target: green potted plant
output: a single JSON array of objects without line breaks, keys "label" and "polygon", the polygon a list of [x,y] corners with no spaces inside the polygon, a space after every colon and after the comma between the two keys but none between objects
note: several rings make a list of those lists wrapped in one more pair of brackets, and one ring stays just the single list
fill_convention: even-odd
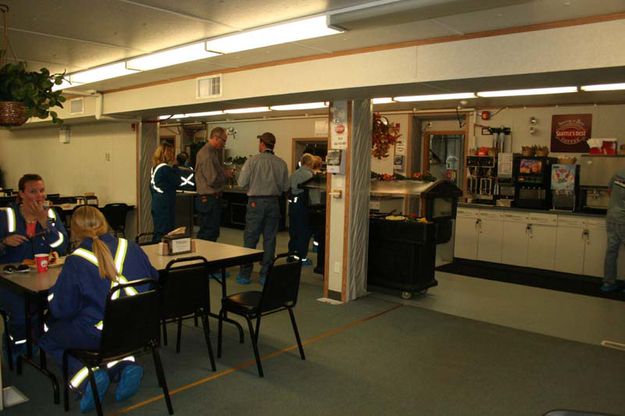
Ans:
[{"label": "green potted plant", "polygon": [[61,90],[52,91],[53,85],[59,85],[63,82],[64,74],[51,74],[47,68],[42,68],[38,71],[28,71],[25,62],[7,63],[0,68],[0,126],[18,126],[24,124],[30,116],[44,119],[51,116],[53,123],[62,124],[63,120],[59,119],[56,112],[49,109],[56,107],[62,108],[65,100]]}]

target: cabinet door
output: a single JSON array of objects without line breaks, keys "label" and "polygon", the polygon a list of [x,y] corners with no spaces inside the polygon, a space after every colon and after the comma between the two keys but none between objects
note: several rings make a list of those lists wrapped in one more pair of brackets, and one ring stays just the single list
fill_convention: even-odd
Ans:
[{"label": "cabinet door", "polygon": [[503,214],[502,233],[502,242],[501,263],[519,266],[527,266],[527,261],[528,239],[527,228],[528,214],[516,212],[507,212]]},{"label": "cabinet door", "polygon": [[501,212],[495,211],[480,210],[480,221],[478,227],[478,249],[477,256],[478,260],[499,263],[501,262],[502,248],[502,241],[503,221]]},{"label": "cabinet door", "polygon": [[530,214],[529,218],[530,228],[528,236],[528,255],[527,266],[541,269],[554,270],[554,264],[556,241],[557,216],[546,214]]},{"label": "cabinet door", "polygon": [[477,228],[479,220],[478,211],[458,208],[455,223],[454,254],[454,257],[474,260],[477,258],[478,242],[478,233]]},{"label": "cabinet door", "polygon": [[583,274],[588,276],[603,277],[604,267],[604,259],[607,242],[607,235],[605,223],[604,219],[589,219],[587,222],[587,227],[588,233],[586,243],[584,258],[584,267]]},{"label": "cabinet door", "polygon": [[580,221],[579,217],[565,216],[558,216],[558,221],[556,233],[556,245],[554,269],[557,271],[576,274],[583,274],[585,245],[586,243],[586,233],[584,224]]}]

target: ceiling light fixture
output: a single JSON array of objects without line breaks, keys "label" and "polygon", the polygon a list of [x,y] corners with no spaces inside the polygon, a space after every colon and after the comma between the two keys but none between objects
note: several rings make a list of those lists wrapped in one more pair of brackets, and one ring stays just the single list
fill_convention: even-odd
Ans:
[{"label": "ceiling light fixture", "polygon": [[393,103],[394,101],[392,97],[382,97],[378,98],[375,98],[371,99],[372,104],[386,104]]},{"label": "ceiling light fixture", "polygon": [[69,82],[73,84],[78,83],[89,83],[123,76],[139,72],[139,71],[126,68],[124,61],[111,64],[105,65],[91,69],[74,73],[68,76]]},{"label": "ceiling light fixture", "polygon": [[407,102],[426,101],[449,100],[466,99],[475,98],[475,93],[464,92],[466,93],[453,93],[443,94],[423,95],[407,96],[393,97],[393,100],[397,102]]},{"label": "ceiling light fixture", "polygon": [[312,102],[314,103],[309,103],[291,104],[285,105],[269,106],[270,110],[284,111],[293,110],[301,110],[318,109],[330,107],[328,102]]},{"label": "ceiling light fixture", "polygon": [[523,89],[508,90],[488,91],[477,92],[477,97],[504,97],[519,96],[542,95],[552,94],[569,93],[573,93],[578,91],[576,86],[569,86],[565,87],[553,87],[545,88]]},{"label": "ceiling light fixture", "polygon": [[80,84],[75,82],[73,83],[68,80],[69,79],[64,79],[60,85],[53,85],[52,87],[52,91],[62,90],[74,87],[80,85]]},{"label": "ceiling light fixture", "polygon": [[191,117],[205,117],[209,116],[220,115],[224,114],[224,112],[220,110],[215,111],[200,112],[194,113],[187,113],[186,116]]},{"label": "ceiling light fixture", "polygon": [[291,42],[336,34],[343,31],[328,27],[327,22],[327,17],[325,15],[273,25],[257,29],[247,30],[243,32],[207,40],[205,44],[206,50],[221,53],[231,53]]},{"label": "ceiling light fixture", "polygon": [[223,112],[227,114],[243,114],[248,113],[265,112],[270,111],[270,107],[250,107],[248,108],[244,108],[232,109],[224,110]]},{"label": "ceiling light fixture", "polygon": [[625,83],[614,83],[610,84],[601,84],[589,85],[581,86],[580,89],[584,91],[608,91],[621,90],[625,90]]},{"label": "ceiling light fixture", "polygon": [[126,60],[126,68],[136,70],[144,71],[178,64],[212,57],[220,55],[217,53],[205,50],[205,42],[200,42],[192,44],[152,53],[132,59]]}]

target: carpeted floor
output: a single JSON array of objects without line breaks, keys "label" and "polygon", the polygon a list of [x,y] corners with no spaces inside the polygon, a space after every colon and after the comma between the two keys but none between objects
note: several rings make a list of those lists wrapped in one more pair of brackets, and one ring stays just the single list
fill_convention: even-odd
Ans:
[{"label": "carpeted floor", "polygon": [[[573,408],[625,414],[625,352],[527,332],[382,300],[369,296],[347,304],[335,306],[316,301],[319,287],[303,283],[296,314],[307,358],[304,362],[298,357],[287,313],[272,315],[263,321],[259,343],[265,371],[265,379],[257,376],[249,341],[239,345],[234,328],[225,327],[224,356],[217,360],[218,372],[210,372],[202,332],[190,322],[185,323],[181,353],[176,355],[174,345],[160,348],[176,415],[210,414],[215,415],[385,415],[472,416],[476,415],[539,416],[554,408]],[[21,377],[4,369],[4,380],[20,388],[31,400],[27,403],[5,410],[5,415],[64,415],[62,407],[51,404],[51,390],[41,375],[26,367]],[[146,372],[141,390],[130,400],[120,403],[114,402],[112,385],[104,401],[105,414],[167,415],[149,356],[141,356]],[[213,345],[216,340],[215,321],[211,320]],[[77,403],[72,403],[70,414],[79,414]],[[170,328],[170,344],[176,338],[173,324]],[[232,291],[242,289],[233,283]]]},{"label": "carpeted floor", "polygon": [[505,265],[478,261],[456,259],[451,263],[439,266],[435,270],[464,276],[499,281],[573,293],[610,299],[625,300],[625,294],[621,291],[610,293],[604,293],[600,291],[601,279],[565,273]]}]

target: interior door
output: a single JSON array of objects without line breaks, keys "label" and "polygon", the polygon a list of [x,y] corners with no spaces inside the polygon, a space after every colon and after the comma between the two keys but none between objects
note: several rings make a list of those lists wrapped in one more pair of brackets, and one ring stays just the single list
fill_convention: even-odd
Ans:
[{"label": "interior door", "polygon": [[457,186],[461,187],[462,179],[461,174],[464,170],[464,145],[465,131],[433,131],[427,133],[424,142],[424,157],[423,170],[429,172],[438,179],[446,179],[451,181]]}]

